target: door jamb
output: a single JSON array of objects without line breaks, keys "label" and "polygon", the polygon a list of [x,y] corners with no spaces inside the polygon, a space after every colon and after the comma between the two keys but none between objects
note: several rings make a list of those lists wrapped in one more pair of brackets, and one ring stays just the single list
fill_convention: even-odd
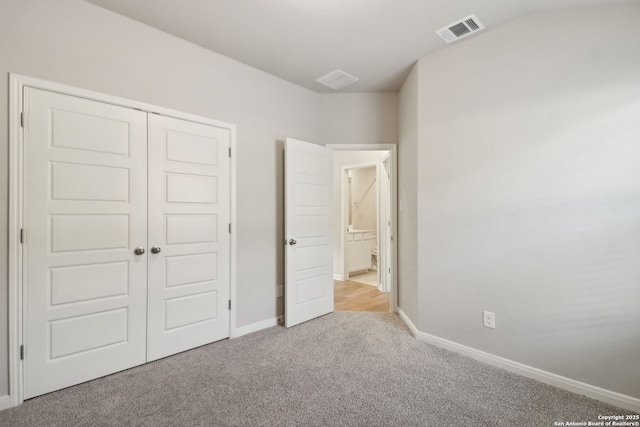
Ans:
[{"label": "door jamb", "polygon": [[391,191],[391,217],[392,225],[391,229],[392,247],[392,271],[390,287],[390,304],[392,312],[398,313],[398,297],[399,293],[398,280],[398,256],[398,217],[397,213],[398,199],[397,190],[398,192],[397,181],[397,144],[327,144],[326,146],[334,151],[363,151],[386,150],[390,151],[391,177],[390,187]]},{"label": "door jamb", "polygon": [[[385,195],[385,201],[389,209],[387,213],[385,206],[379,204],[379,216],[384,220],[380,226],[380,230],[386,230],[381,234],[393,236],[391,232],[391,213],[392,209],[391,202],[391,185],[390,172],[393,170],[391,166],[391,152],[381,159],[378,169],[378,178],[380,183],[379,188],[383,187],[383,181],[387,183]],[[386,243],[382,252],[379,244],[378,247],[378,264],[382,263],[386,270],[390,265],[389,260],[393,260],[392,253],[392,239],[387,247]],[[385,289],[390,290],[391,274],[384,271],[382,273],[385,279],[380,281],[387,287]],[[387,161],[388,163],[388,169],[384,166]],[[379,191],[380,195],[382,195],[383,191]],[[384,257],[383,261],[380,260]]]},{"label": "door jamb", "polygon": [[[23,225],[22,219],[23,193],[23,158],[22,143],[24,136],[21,124],[21,114],[23,110],[23,87],[27,87],[49,91],[128,108],[136,109],[173,118],[224,128],[230,130],[230,220],[232,225],[230,240],[230,288],[229,293],[232,303],[230,311],[229,338],[237,337],[236,324],[237,303],[236,298],[237,259],[236,254],[237,243],[236,192],[236,125],[196,115],[145,103],[17,74],[9,73],[9,213],[8,266],[8,314],[9,388],[9,408],[23,403],[23,365],[20,359],[20,347],[23,341],[23,274],[22,269],[23,257],[20,239],[20,231]],[[28,123],[28,117],[23,118]]]}]

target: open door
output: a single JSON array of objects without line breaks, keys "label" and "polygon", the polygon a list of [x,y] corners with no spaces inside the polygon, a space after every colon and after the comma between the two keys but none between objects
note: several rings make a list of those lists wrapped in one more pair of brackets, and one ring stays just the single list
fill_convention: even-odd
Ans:
[{"label": "open door", "polygon": [[290,327],[332,312],[334,307],[333,294],[333,271],[331,224],[331,197],[332,169],[331,150],[326,147],[288,138],[285,143],[285,287],[285,327]]}]

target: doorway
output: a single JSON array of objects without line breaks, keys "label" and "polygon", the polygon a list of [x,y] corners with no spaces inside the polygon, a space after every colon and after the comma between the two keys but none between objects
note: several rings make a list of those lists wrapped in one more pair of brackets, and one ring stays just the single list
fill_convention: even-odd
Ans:
[{"label": "doorway", "polygon": [[395,295],[393,259],[394,255],[393,231],[395,226],[393,203],[395,196],[393,189],[393,158],[392,151],[396,146],[330,146],[333,150],[333,189],[334,223],[333,227],[334,289],[334,303],[336,311],[394,311]]}]

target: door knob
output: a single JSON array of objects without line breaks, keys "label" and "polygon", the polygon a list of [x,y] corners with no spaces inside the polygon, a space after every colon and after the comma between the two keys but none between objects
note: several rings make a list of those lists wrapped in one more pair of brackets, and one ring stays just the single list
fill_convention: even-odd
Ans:
[{"label": "door knob", "polygon": [[154,254],[160,253],[161,252],[161,248],[158,246],[154,246],[151,248],[151,252]]},{"label": "door knob", "polygon": [[290,245],[296,245],[297,243],[297,241],[293,239],[290,239],[289,242]]},{"label": "door knob", "polygon": [[137,247],[136,249],[135,247],[134,253],[137,255],[143,255],[145,253],[145,249],[142,247]]}]

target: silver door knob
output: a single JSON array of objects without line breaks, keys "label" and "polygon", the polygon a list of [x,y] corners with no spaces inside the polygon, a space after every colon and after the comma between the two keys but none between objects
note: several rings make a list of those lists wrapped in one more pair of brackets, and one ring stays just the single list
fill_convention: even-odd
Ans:
[{"label": "silver door knob", "polygon": [[160,253],[161,252],[161,248],[158,246],[154,246],[151,248],[151,252],[154,254]]},{"label": "silver door knob", "polygon": [[135,247],[134,253],[137,255],[143,255],[145,253],[145,249],[142,247],[137,247],[136,249]]},{"label": "silver door knob", "polygon": [[293,239],[290,239],[289,242],[290,245],[296,245],[297,243],[297,241]]}]

